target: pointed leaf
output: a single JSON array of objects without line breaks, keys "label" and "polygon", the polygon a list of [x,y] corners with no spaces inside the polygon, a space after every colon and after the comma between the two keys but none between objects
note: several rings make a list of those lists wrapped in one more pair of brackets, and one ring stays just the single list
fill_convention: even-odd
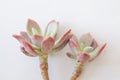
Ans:
[{"label": "pointed leaf", "polygon": [[37,56],[33,55],[32,55],[27,52],[24,47],[20,47],[21,52],[25,54],[26,56],[35,57]]},{"label": "pointed leaf", "polygon": [[70,39],[69,41],[69,45],[73,53],[77,54],[79,51],[79,46],[74,40]]},{"label": "pointed leaf", "polygon": [[67,57],[68,57],[72,59],[76,59],[76,56],[71,53],[68,52],[66,53]]},{"label": "pointed leaf", "polygon": [[48,37],[44,39],[41,44],[41,49],[43,53],[47,53],[53,48],[54,44],[54,39],[52,37]]},{"label": "pointed leaf", "polygon": [[31,39],[33,44],[41,48],[41,43],[43,39],[43,36],[41,35],[36,34],[32,36]]},{"label": "pointed leaf", "polygon": [[85,46],[90,46],[92,43],[93,39],[90,33],[89,33],[82,35],[80,39],[79,44],[83,43]]},{"label": "pointed leaf", "polygon": [[27,31],[29,35],[37,34],[41,34],[41,30],[39,26],[36,21],[32,20],[33,19],[28,19],[27,26]]},{"label": "pointed leaf", "polygon": [[72,35],[71,39],[75,41],[75,43],[79,44],[77,37],[73,34]]},{"label": "pointed leaf", "polygon": [[21,33],[20,31],[21,36],[27,41],[31,43],[31,39],[30,38],[26,32],[22,31]]},{"label": "pointed leaf", "polygon": [[23,40],[22,43],[23,46],[28,53],[32,55],[37,56],[38,55],[36,51],[34,49],[28,42]]},{"label": "pointed leaf", "polygon": [[62,49],[66,46],[69,41],[69,40],[72,36],[73,35],[68,35],[66,39],[61,43],[62,44],[57,47],[53,48],[53,51],[57,52],[58,51]]},{"label": "pointed leaf", "polygon": [[65,40],[66,40],[69,35],[71,31],[71,29],[69,29],[55,42],[55,44],[54,48],[58,48],[64,41]]},{"label": "pointed leaf", "polygon": [[22,36],[18,35],[11,35],[16,39],[21,43],[24,39],[25,40]]},{"label": "pointed leaf", "polygon": [[51,36],[49,37],[55,38],[56,35],[58,30],[59,23],[54,20],[52,20],[52,22],[51,20],[47,26],[45,34],[46,37]]},{"label": "pointed leaf", "polygon": [[90,61],[89,59],[90,62],[94,60],[95,58],[99,56],[102,51],[103,51],[106,46],[106,43],[96,49],[94,50],[96,51],[94,51],[89,54],[90,56]]}]

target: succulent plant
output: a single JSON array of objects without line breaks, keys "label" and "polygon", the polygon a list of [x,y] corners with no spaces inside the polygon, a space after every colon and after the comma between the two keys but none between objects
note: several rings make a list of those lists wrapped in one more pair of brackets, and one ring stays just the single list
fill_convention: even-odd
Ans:
[{"label": "succulent plant", "polygon": [[92,37],[90,33],[85,33],[87,34],[84,34],[81,36],[79,42],[77,39],[75,35],[73,35],[69,41],[69,45],[72,51],[72,53],[68,52],[65,54],[70,58],[75,59],[77,63],[76,64],[75,70],[70,80],[77,80],[77,79],[81,73],[84,63],[88,61],[88,62],[92,61],[102,52],[106,45],[106,43],[102,44],[104,45],[98,46],[98,44],[94,38]]},{"label": "succulent plant", "polygon": [[40,61],[41,75],[42,73],[43,79],[44,80],[49,80],[48,69],[48,54],[54,52],[58,51],[64,48],[65,46],[68,42],[71,37],[71,33],[70,35],[71,29],[68,29],[60,38],[56,40],[57,30],[58,32],[59,23],[57,21],[53,20],[48,23],[44,36],[41,32],[41,30],[37,22],[31,19],[28,19],[27,26],[27,32],[23,32],[25,31],[20,32],[20,35],[16,35],[16,34],[12,36],[15,38],[21,43],[21,47],[20,48],[21,52],[28,56],[33,57],[34,57],[38,56]]}]

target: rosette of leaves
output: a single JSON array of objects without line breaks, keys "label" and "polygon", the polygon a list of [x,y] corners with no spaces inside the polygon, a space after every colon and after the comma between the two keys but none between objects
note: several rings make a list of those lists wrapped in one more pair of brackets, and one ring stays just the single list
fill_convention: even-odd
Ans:
[{"label": "rosette of leaves", "polygon": [[90,33],[85,33],[87,34],[83,34],[80,38],[78,42],[78,40],[74,34],[72,37],[69,41],[69,45],[72,51],[72,53],[69,53],[69,52],[66,54],[69,58],[77,60],[76,61],[75,71],[73,73],[72,78],[71,76],[70,80],[77,80],[77,79],[81,73],[84,63],[88,61],[88,62],[92,61],[102,52],[106,45],[106,43],[104,43],[104,44],[99,46],[95,39],[92,37]]},{"label": "rosette of leaves", "polygon": [[47,26],[45,33],[46,34],[42,34],[41,31],[41,30],[37,22],[33,20],[29,19],[28,18],[27,27],[27,32],[24,31],[20,32],[20,35],[13,35],[13,37],[17,39],[21,44],[20,50],[26,55],[32,57],[37,57],[37,56],[39,57],[40,65],[41,73],[43,77],[43,80],[49,80],[48,69],[48,54],[52,53],[53,52],[59,51],[59,50],[63,49],[68,42],[71,36],[70,31],[71,33],[71,29],[69,29],[58,39],[56,39],[57,31],[58,33],[59,22],[58,22],[54,20],[50,21]]}]

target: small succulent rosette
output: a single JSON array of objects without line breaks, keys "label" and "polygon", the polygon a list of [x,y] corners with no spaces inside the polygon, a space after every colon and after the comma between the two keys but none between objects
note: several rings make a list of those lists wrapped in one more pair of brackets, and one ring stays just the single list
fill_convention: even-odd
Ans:
[{"label": "small succulent rosette", "polygon": [[41,30],[37,22],[33,20],[29,19],[28,18],[27,27],[27,32],[23,32],[25,31],[20,32],[20,35],[13,35],[13,37],[17,39],[21,44],[20,50],[26,55],[32,57],[34,57],[39,56],[40,62],[40,67],[42,72],[43,78],[45,80],[49,80],[48,73],[48,62],[47,64],[48,55],[49,53],[58,51],[64,48],[67,43],[69,40],[71,36],[70,31],[71,33],[71,29],[68,29],[60,38],[56,40],[56,36],[58,31],[59,23],[57,21],[53,20],[49,22],[46,29],[45,34],[43,34],[42,35]]},{"label": "small succulent rosette", "polygon": [[76,68],[71,78],[71,80],[76,80],[79,76],[82,70],[83,64],[87,61],[92,61],[93,60],[102,52],[106,45],[106,43],[100,46],[98,44],[94,38],[92,37],[90,33],[87,33],[81,36],[79,42],[77,39],[75,35],[73,35],[71,39],[69,41],[69,45],[72,51],[72,53],[69,53],[68,51],[67,55],[68,57],[76,60],[77,62],[76,67],[74,68]]}]

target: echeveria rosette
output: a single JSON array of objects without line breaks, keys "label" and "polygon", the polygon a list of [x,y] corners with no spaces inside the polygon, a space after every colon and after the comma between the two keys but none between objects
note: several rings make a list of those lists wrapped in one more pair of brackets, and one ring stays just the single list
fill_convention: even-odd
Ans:
[{"label": "echeveria rosette", "polygon": [[41,32],[41,30],[37,22],[33,20],[29,19],[28,18],[27,27],[27,32],[22,31],[21,33],[20,31],[20,35],[13,35],[13,37],[17,39],[21,44],[20,50],[26,55],[32,57],[34,57],[39,56],[40,64],[41,72],[44,80],[49,80],[48,71],[48,55],[49,53],[58,51],[64,48],[67,43],[69,40],[71,36],[70,31],[71,33],[71,29],[68,29],[60,38],[56,40],[56,36],[58,31],[59,23],[57,21],[53,20],[48,23],[44,36]]},{"label": "echeveria rosette", "polygon": [[75,35],[73,35],[71,39],[69,41],[69,45],[72,51],[72,53],[69,53],[68,51],[67,55],[68,57],[76,60],[77,62],[74,73],[73,74],[70,80],[77,80],[77,79],[79,76],[82,70],[83,64],[88,61],[88,62],[91,61],[92,61],[102,52],[106,45],[106,43],[102,44],[104,45],[99,46],[95,39],[92,37],[90,33],[85,33],[87,34],[82,35],[79,41],[77,39]]}]

